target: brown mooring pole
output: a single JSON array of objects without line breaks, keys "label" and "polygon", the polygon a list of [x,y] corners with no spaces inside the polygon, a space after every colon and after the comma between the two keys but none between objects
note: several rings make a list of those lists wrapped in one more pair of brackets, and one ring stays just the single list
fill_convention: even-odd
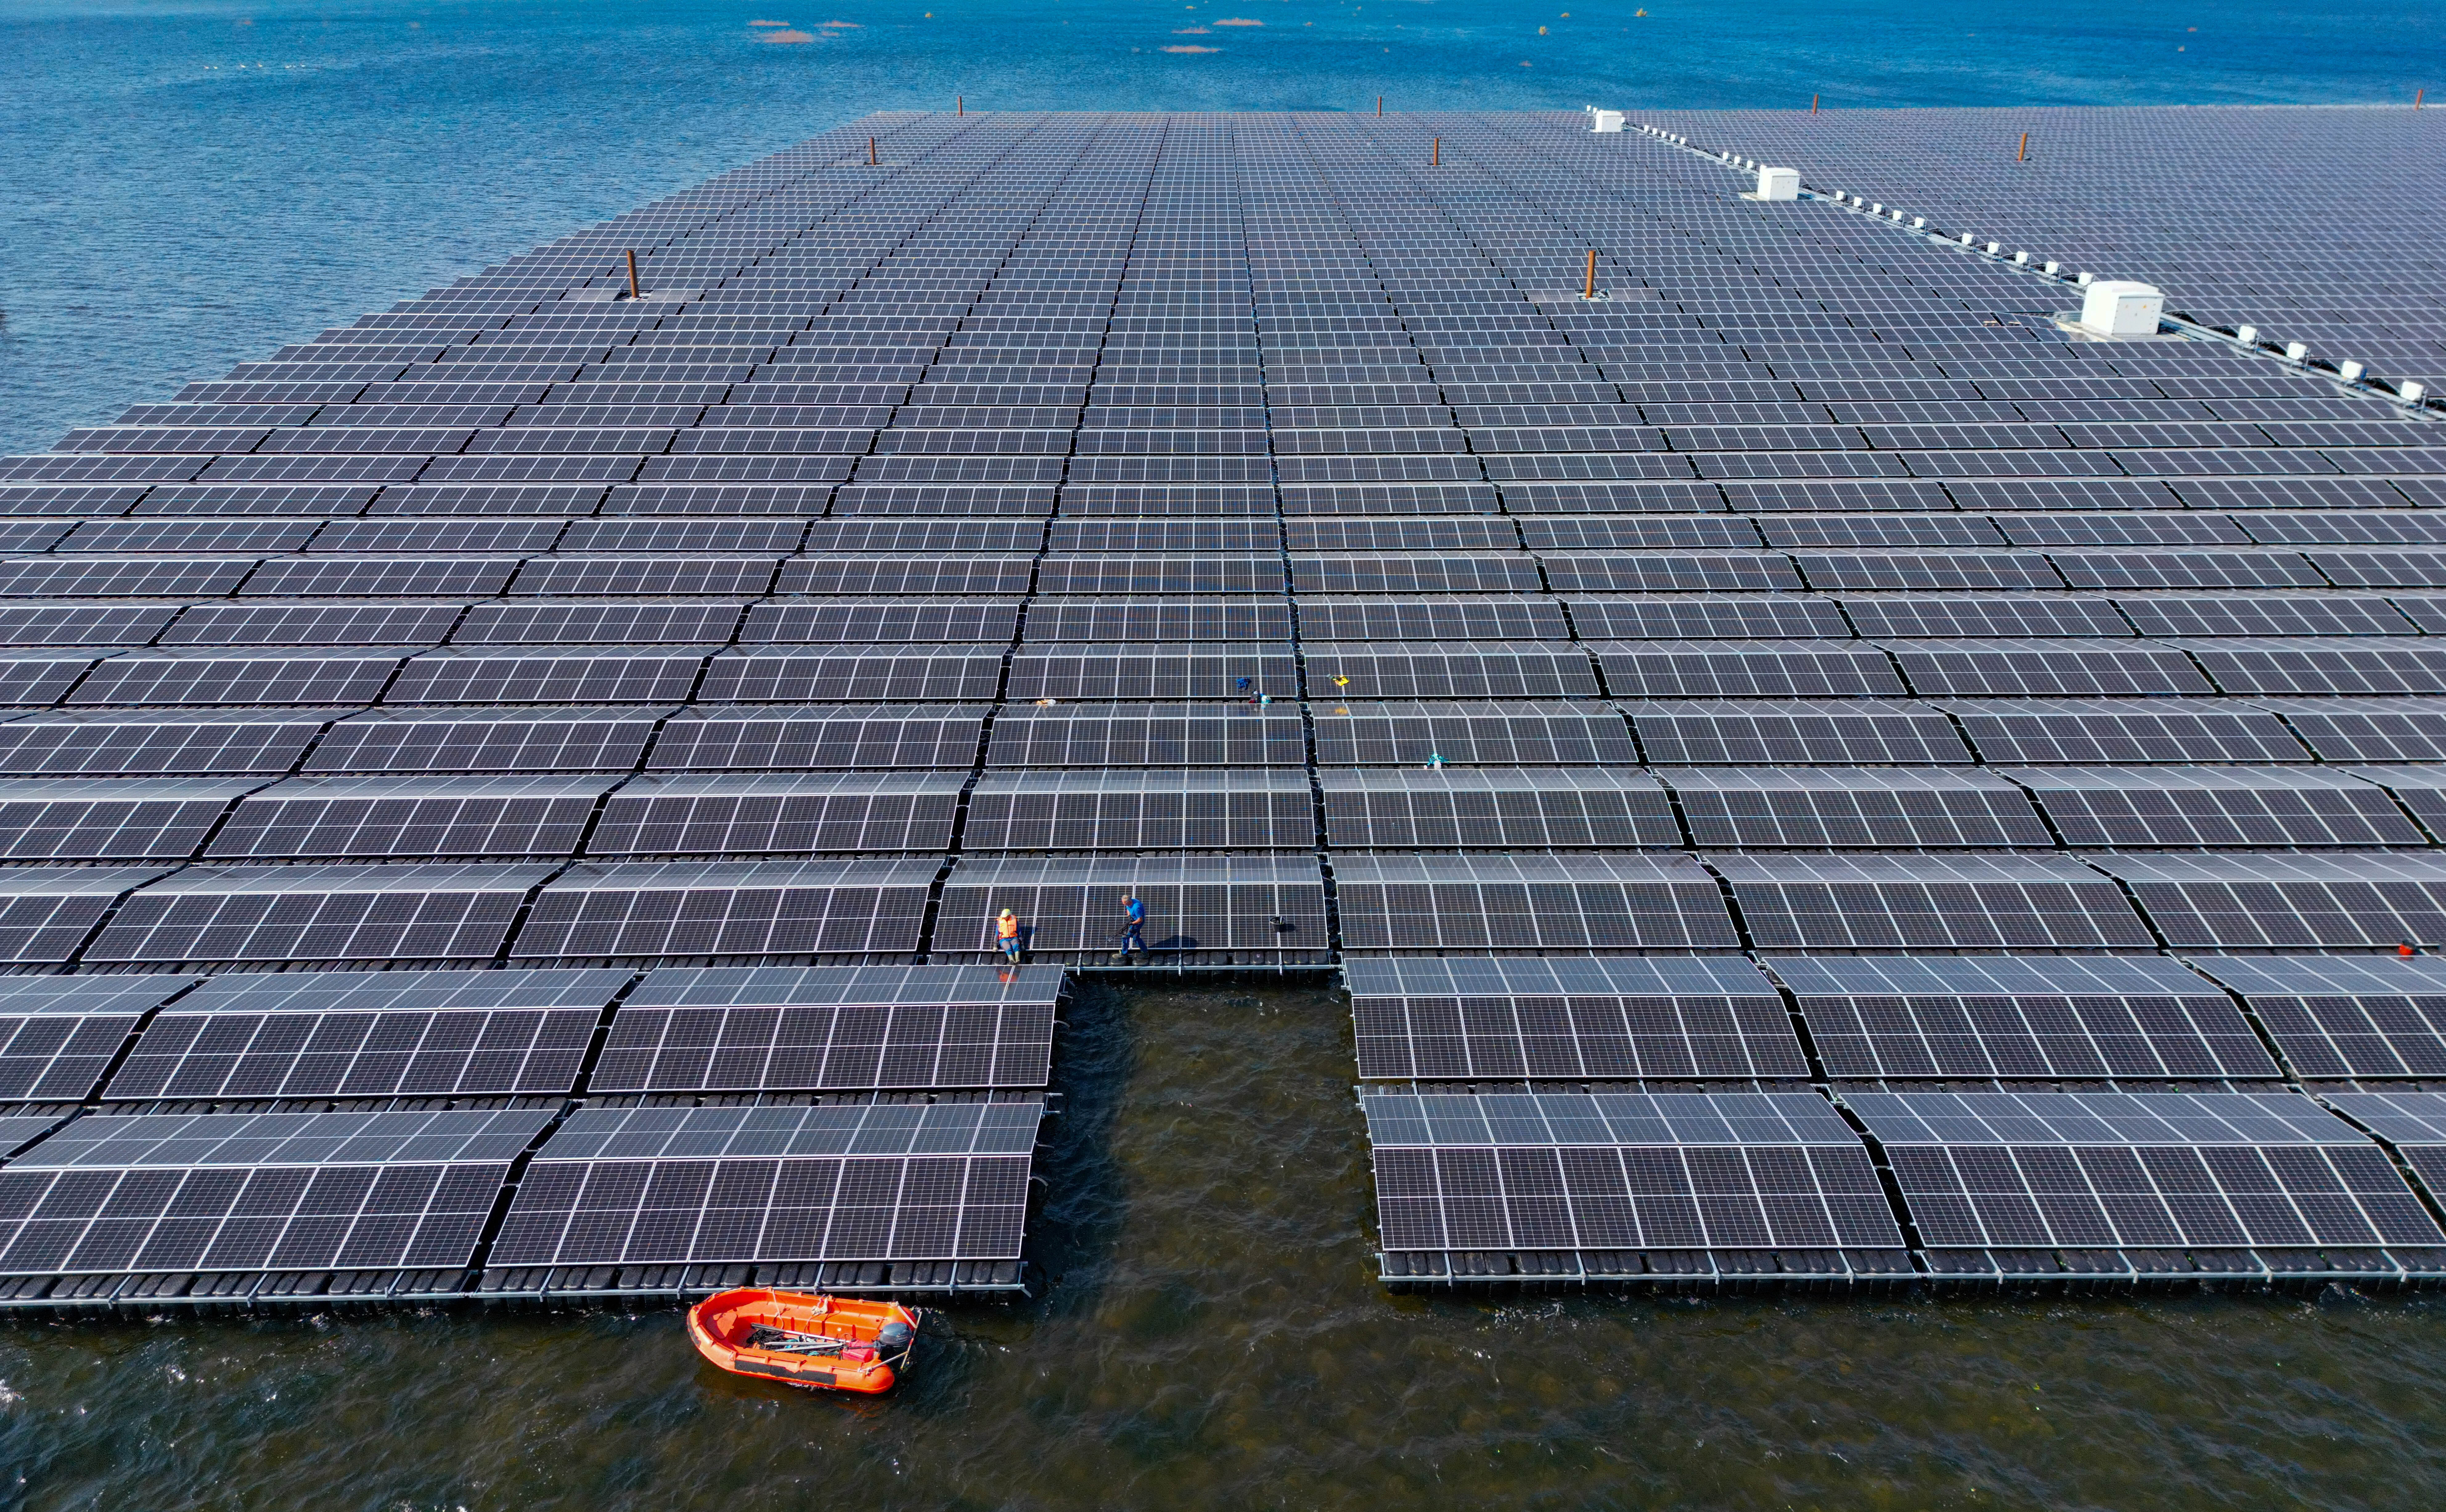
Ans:
[{"label": "brown mooring pole", "polygon": [[965,112],[964,105],[964,96],[955,96],[955,115],[964,116]]},{"label": "brown mooring pole", "polygon": [[1593,300],[1596,294],[1595,277],[1596,274],[1597,251],[1590,248],[1587,255],[1586,273],[1584,291],[1584,298]]},{"label": "brown mooring pole", "polygon": [[1811,113],[1814,115],[1818,113],[1819,95],[1813,93],[1813,98]]},{"label": "brown mooring pole", "polygon": [[871,166],[877,165],[876,142],[875,138],[869,137],[869,162]]},{"label": "brown mooring pole", "polygon": [[2029,138],[2029,133],[2025,131],[2021,134],[2020,144],[2017,156],[2017,161],[2025,161],[2027,155],[2027,145]]},{"label": "brown mooring pole", "polygon": [[636,257],[633,248],[626,253],[629,292],[630,296],[633,299],[640,297]]},{"label": "brown mooring pole", "polygon": [[1383,97],[1380,95],[1377,100],[1377,107],[1376,114],[1381,118],[1383,114]]},{"label": "brown mooring pole", "polygon": [[1439,166],[1440,153],[1440,137],[1434,139],[1431,150],[1431,166]]}]

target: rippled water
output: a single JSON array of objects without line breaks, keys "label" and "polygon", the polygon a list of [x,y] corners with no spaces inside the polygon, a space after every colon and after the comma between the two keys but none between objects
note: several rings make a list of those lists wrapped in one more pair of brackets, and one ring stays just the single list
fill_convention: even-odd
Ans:
[{"label": "rippled water", "polygon": [[2009,1507],[2423,1507],[2446,1499],[2446,1307],[2422,1299],[2191,1299],[2081,1303],[1395,1299],[1372,1281],[1365,1144],[1351,1096],[1347,1010],[1318,989],[1090,990],[1072,1009],[1056,1067],[1068,1109],[1055,1125],[1033,1247],[1052,1282],[1038,1301],[938,1314],[907,1387],[880,1404],[836,1401],[724,1376],[698,1363],[673,1313],[20,1328],[0,1332],[0,1505],[12,1507],[729,1508],[803,1506],[830,1495],[882,1508]]}]

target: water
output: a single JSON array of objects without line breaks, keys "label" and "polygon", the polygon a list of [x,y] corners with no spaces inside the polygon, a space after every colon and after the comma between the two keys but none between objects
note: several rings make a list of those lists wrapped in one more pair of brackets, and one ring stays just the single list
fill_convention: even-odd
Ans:
[{"label": "water", "polygon": [[[480,6],[398,0],[0,0],[0,452],[27,450],[325,328],[878,108],[950,108],[1185,109],[1374,108],[1575,108],[1586,103],[1691,107],[1924,104],[2408,102],[2417,85],[2446,86],[2439,8],[2426,0],[2336,0],[2315,7],[2259,0],[2211,9],[2180,0],[2068,0],[2064,3],[1762,0],[1733,7],[1688,0],[1553,0],[1534,9],[1485,0],[1044,0],[1027,7],[966,0],[852,0],[817,11],[791,5],[503,0]],[[755,19],[790,21],[803,43],[757,42]]]},{"label": "water", "polygon": [[674,1314],[416,1317],[24,1328],[0,1332],[0,1507],[602,1508],[800,1507],[832,1494],[881,1508],[1989,1507],[2422,1506],[2446,1497],[2446,1309],[2425,1299],[2218,1299],[2052,1303],[1394,1299],[1369,1279],[1370,1196],[1345,1010],[1317,989],[1091,990],[1072,1008],[1056,1071],[1069,1107],[1054,1127],[1034,1248],[1052,1283],[1034,1303],[967,1307],[940,1316],[903,1391],[880,1404],[817,1398],[722,1375],[698,1363]]},{"label": "water", "polygon": [[[0,1330],[0,1507],[751,1508],[852,1497],[877,1507],[1548,1507],[2434,1505],[2446,1494],[2446,1307],[2428,1299],[2218,1299],[2029,1304],[1394,1299],[1371,1280],[1369,1187],[1345,1010],[1313,988],[1091,991],[1074,1010],[1056,1071],[1069,1109],[1055,1125],[1033,1250],[1052,1283],[1033,1303],[961,1308],[939,1319],[908,1389],[883,1405],[811,1399],[700,1367],[672,1314],[343,1318]],[[1533,15],[1475,0],[1330,7],[1290,0],[1133,6],[1050,0],[1020,16],[944,0],[818,11],[602,4],[0,7],[0,448],[42,446],[66,429],[871,110],[968,101],[976,107],[1316,107],[1664,105],[2075,103],[2395,100],[2440,70],[2436,8],[2366,0],[2306,13],[2266,4],[2209,13],[2167,4],[1697,8],[1671,0]],[[791,20],[808,43],[755,43],[748,19]]]}]

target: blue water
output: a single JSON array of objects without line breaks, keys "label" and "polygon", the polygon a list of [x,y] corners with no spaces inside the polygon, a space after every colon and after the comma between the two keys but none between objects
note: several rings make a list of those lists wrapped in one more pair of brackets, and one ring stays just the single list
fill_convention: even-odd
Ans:
[{"label": "blue water", "polygon": [[[2436,0],[2202,6],[2157,0],[1960,4],[1556,0],[1536,7],[1475,0],[1045,0],[1026,6],[959,0],[844,0],[814,11],[769,0],[733,4],[315,3],[8,4],[0,14],[0,452],[29,449],[178,386],[877,108],[950,108],[956,95],[977,109],[1251,109],[1416,107],[1735,106],[2016,104],[2323,103],[2405,100],[2423,83],[2446,89],[2446,38]],[[785,21],[801,42],[761,41],[754,20]]]}]

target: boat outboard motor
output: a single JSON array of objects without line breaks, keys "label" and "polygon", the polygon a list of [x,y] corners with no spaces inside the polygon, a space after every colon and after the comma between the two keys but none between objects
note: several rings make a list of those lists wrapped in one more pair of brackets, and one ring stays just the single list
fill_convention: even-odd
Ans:
[{"label": "boat outboard motor", "polygon": [[878,1352],[893,1353],[907,1349],[913,1342],[914,1331],[905,1322],[895,1319],[882,1324],[875,1342]]}]

